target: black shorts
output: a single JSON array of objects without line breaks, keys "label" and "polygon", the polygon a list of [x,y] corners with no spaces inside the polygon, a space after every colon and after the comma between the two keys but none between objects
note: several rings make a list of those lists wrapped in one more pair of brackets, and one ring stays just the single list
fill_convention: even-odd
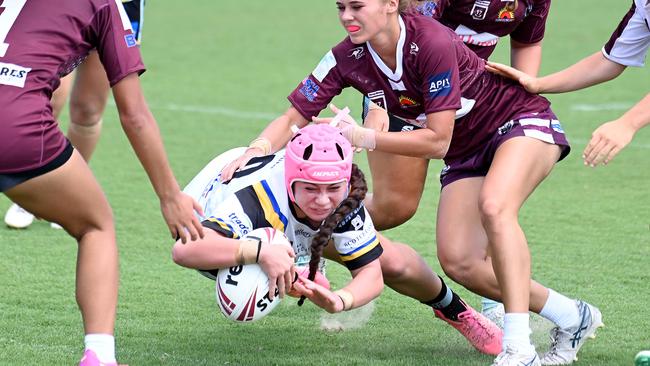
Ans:
[{"label": "black shorts", "polygon": [[139,44],[141,37],[142,29],[144,21],[144,10],[145,0],[122,0],[122,3],[131,23],[136,39]]},{"label": "black shorts", "polygon": [[66,140],[66,146],[62,152],[55,158],[47,164],[43,166],[30,170],[14,173],[0,173],[0,192],[4,192],[9,189],[28,180],[45,174],[58,168],[67,162],[72,155],[74,149],[70,142]]}]

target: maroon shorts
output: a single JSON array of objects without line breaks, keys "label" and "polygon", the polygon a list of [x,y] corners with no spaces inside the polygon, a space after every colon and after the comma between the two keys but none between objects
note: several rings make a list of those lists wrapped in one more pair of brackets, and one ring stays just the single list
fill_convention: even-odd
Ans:
[{"label": "maroon shorts", "polygon": [[67,162],[72,155],[74,149],[69,141],[66,140],[66,146],[63,151],[47,164],[43,166],[30,170],[13,173],[0,173],[0,192],[3,192],[11,188],[28,180],[47,173],[58,168]]},{"label": "maroon shorts", "polygon": [[570,153],[570,147],[560,123],[552,111],[548,110],[542,113],[523,115],[502,125],[487,142],[482,149],[469,156],[449,161],[445,160],[445,166],[440,174],[441,188],[453,182],[464,178],[486,176],[498,147],[504,142],[515,137],[525,136],[537,139],[552,144],[560,146],[561,150],[561,155],[558,161],[563,159]]}]

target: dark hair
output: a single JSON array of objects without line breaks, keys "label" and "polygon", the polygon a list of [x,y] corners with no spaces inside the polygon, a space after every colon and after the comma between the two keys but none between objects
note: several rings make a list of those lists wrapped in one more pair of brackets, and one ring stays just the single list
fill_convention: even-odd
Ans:
[{"label": "dark hair", "polygon": [[[348,195],[339,205],[332,214],[325,219],[321,225],[317,234],[312,238],[311,247],[311,256],[309,264],[309,271],[308,280],[314,280],[322,255],[323,249],[328,243],[337,225],[351,212],[360,206],[368,190],[366,181],[363,173],[356,164],[352,164],[350,184],[350,191]],[[305,299],[302,295],[297,305],[302,305]]]}]

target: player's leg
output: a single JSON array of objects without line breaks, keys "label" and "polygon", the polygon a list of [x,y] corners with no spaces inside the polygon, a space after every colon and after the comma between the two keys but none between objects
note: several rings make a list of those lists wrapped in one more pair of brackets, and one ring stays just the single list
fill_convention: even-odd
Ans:
[{"label": "player's leg", "polygon": [[86,59],[77,69],[77,74],[70,97],[70,122],[67,134],[68,138],[87,162],[90,158],[96,147],[101,133],[102,119],[110,89],[106,74],[96,51],[92,51]]},{"label": "player's leg", "polygon": [[[29,227],[33,222],[35,218],[34,215],[18,205],[13,203],[5,214],[4,220],[6,225],[11,228],[18,229],[23,229]],[[60,113],[64,106],[69,94],[72,83],[74,79],[74,74],[72,73],[61,79],[59,87],[54,92],[51,99],[51,104],[54,118],[58,120]]]},{"label": "player's leg", "polygon": [[[500,285],[503,302],[506,308],[506,315],[504,321],[504,349],[507,354],[508,346],[524,354],[531,350],[535,358],[534,348],[530,342],[530,331],[528,315],[530,288],[530,256],[527,241],[518,221],[519,210],[527,198],[550,172],[560,156],[562,151],[559,146],[528,137],[516,137],[505,141],[497,150],[479,195],[479,209],[490,245],[494,269]],[[555,292],[550,292],[544,307],[550,302],[557,301],[558,308],[555,313],[564,315],[554,320],[563,322],[557,329],[578,330],[578,335],[574,337],[574,342],[569,341],[570,336],[566,337],[566,343],[574,343],[570,363],[587,336],[592,335],[601,322],[600,313],[596,308],[581,302],[575,302]],[[542,314],[550,312],[542,310]]]},{"label": "player's leg", "polygon": [[[383,252],[379,259],[385,284],[397,292],[414,299],[432,308],[437,317],[445,321],[461,332],[475,348],[484,353],[496,355],[501,351],[501,344],[502,332],[498,327],[468,305],[455,293],[444,282],[426,263],[422,257],[412,248],[405,244],[394,242],[378,233]],[[342,263],[333,246],[326,246],[322,255],[326,258]]]},{"label": "player's leg", "polygon": [[373,187],[373,192],[367,196],[364,202],[371,215],[375,227],[379,230],[384,230],[398,226],[410,219],[415,214],[424,189],[424,185],[427,173],[428,160],[424,159],[385,153],[377,151],[368,152],[368,160],[371,172]]},{"label": "player's leg", "polygon": [[103,362],[115,362],[113,333],[117,300],[118,280],[118,257],[112,213],[104,194],[80,154],[73,152],[71,156],[64,164],[49,172],[30,179],[9,189],[4,192],[10,199],[42,218],[62,225],[66,231],[78,241],[76,288],[76,297],[82,316],[86,337],[86,347],[93,349]]}]

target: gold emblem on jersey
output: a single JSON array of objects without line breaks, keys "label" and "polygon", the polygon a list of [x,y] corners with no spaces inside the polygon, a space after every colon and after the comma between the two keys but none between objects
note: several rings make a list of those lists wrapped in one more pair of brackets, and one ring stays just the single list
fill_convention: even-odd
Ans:
[{"label": "gold emblem on jersey", "polygon": [[403,107],[413,107],[419,105],[415,100],[409,97],[402,95],[400,95],[399,100],[400,105]]},{"label": "gold emblem on jersey", "polygon": [[513,0],[515,1],[508,1],[504,7],[499,11],[496,21],[499,22],[511,22],[515,20],[515,11],[518,7],[518,0]]}]

